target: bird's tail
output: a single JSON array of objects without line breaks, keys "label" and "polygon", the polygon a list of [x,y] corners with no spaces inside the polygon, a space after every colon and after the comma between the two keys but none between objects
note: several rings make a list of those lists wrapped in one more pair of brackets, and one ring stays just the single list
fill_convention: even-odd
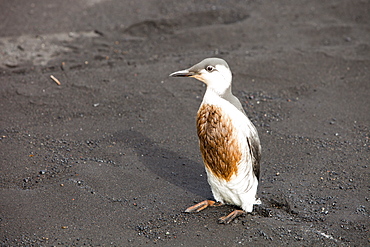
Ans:
[{"label": "bird's tail", "polygon": [[255,205],[259,205],[263,203],[261,201],[260,198],[256,198],[254,203]]}]

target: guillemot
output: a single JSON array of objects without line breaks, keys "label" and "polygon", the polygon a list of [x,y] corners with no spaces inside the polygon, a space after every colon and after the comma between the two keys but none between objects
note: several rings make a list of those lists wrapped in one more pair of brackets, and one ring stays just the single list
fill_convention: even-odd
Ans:
[{"label": "guillemot", "polygon": [[260,200],[256,198],[257,188],[260,175],[260,169],[261,147],[257,131],[255,127],[247,116],[240,102],[232,93],[232,73],[227,63],[223,59],[217,58],[208,58],[187,69],[178,71],[169,75],[173,77],[192,77],[205,83],[207,87],[204,97],[197,114],[197,132],[199,139],[199,144],[208,179],[215,201],[210,200],[206,200],[199,203],[186,209],[185,212],[198,212],[209,206],[216,206],[226,204],[236,205],[242,209],[235,210],[226,216],[219,218],[220,223],[230,223],[232,220],[246,212],[252,212],[254,204],[259,204]]}]

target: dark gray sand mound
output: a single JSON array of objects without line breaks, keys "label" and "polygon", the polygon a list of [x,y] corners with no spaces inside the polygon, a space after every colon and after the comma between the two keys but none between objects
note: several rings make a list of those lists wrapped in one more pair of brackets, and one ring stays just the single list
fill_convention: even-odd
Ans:
[{"label": "dark gray sand mound", "polygon": [[[133,246],[158,244],[162,246],[240,246],[369,246],[369,211],[370,35],[370,5],[368,1],[111,1],[53,1],[37,0],[33,1],[2,1],[0,11],[0,150],[1,154],[0,239],[3,246]],[[182,211],[194,203],[212,197],[200,156],[195,128],[195,115],[205,90],[205,86],[195,80],[169,78],[169,73],[187,67],[205,58],[214,56],[223,58],[229,63],[234,75],[234,93],[242,102],[247,113],[258,129],[263,149],[262,176],[258,194],[263,203],[252,212],[228,225],[219,225],[216,220],[234,209],[230,206],[207,209],[197,214],[187,214]]]}]

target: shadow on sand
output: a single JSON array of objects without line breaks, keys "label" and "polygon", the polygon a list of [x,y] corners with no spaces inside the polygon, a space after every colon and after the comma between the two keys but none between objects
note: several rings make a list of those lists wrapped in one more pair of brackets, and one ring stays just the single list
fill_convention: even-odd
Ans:
[{"label": "shadow on sand", "polygon": [[115,142],[122,142],[130,148],[134,149],[134,150],[143,164],[153,173],[171,183],[203,198],[212,198],[212,194],[206,178],[206,174],[204,169],[203,164],[194,161],[180,155],[180,154],[164,149],[150,139],[139,132],[131,130],[124,130],[113,134]]}]

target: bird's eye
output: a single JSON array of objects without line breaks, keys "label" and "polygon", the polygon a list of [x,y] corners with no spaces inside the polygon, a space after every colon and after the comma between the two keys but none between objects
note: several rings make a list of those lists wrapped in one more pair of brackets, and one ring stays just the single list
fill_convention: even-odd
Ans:
[{"label": "bird's eye", "polygon": [[214,67],[209,65],[209,66],[206,67],[206,71],[211,72],[214,70]]}]

